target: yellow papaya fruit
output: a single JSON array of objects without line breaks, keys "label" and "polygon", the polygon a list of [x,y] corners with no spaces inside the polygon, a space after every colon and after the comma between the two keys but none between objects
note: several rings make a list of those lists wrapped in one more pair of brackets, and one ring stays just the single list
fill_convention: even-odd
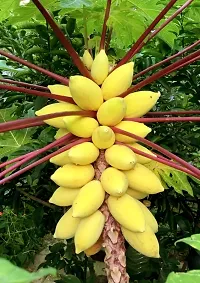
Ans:
[{"label": "yellow papaya fruit", "polygon": [[126,191],[128,187],[128,181],[124,173],[115,168],[109,167],[110,168],[106,168],[102,173],[100,180],[104,190],[109,194],[113,196],[122,196]]},{"label": "yellow papaya fruit", "polygon": [[82,165],[87,165],[93,163],[98,158],[99,154],[99,150],[93,143],[89,142],[85,142],[83,143],[82,143],[72,147],[68,152],[68,156],[70,161],[75,164]]},{"label": "yellow papaya fruit", "polygon": [[73,238],[77,229],[79,224],[80,224],[80,220],[81,219],[72,217],[72,208],[70,208],[61,218],[57,224],[54,235],[54,238],[63,239],[68,239]]},{"label": "yellow papaya fruit", "polygon": [[134,198],[139,200],[142,199],[143,199],[148,196],[148,194],[134,190],[130,188],[128,188],[126,192],[127,194]]},{"label": "yellow papaya fruit", "polygon": [[[54,103],[46,106],[39,110],[35,112],[36,116],[39,116],[49,114],[62,112],[69,111],[78,111],[82,110],[76,105],[72,104],[65,102],[67,103]],[[46,120],[44,122],[54,127],[59,128],[66,128],[66,126],[63,120],[63,117],[56,117],[58,118],[54,118]]]},{"label": "yellow papaya fruit", "polygon": [[79,217],[81,218],[86,217],[92,214],[99,209],[103,202],[105,197],[105,192],[100,182],[101,181],[94,180],[89,182],[80,189],[80,191],[74,200],[72,207],[73,213],[73,217]]},{"label": "yellow papaya fruit", "polygon": [[157,233],[158,231],[158,224],[155,218],[151,212],[143,203],[138,200],[136,200],[138,203],[144,214],[145,219],[147,224],[150,226],[154,233]]},{"label": "yellow papaya fruit", "polygon": [[105,150],[105,158],[107,163],[113,167],[114,167],[121,170],[128,170],[132,169],[135,165],[136,161],[137,161],[135,153],[129,148],[123,145],[114,145]]},{"label": "yellow papaya fruit", "polygon": [[[121,121],[116,127],[120,129],[128,132],[139,136],[143,138],[147,136],[151,131],[151,128],[147,127],[145,124],[131,121]],[[129,137],[128,136],[116,133],[115,136],[116,140],[122,142],[127,143],[131,143],[136,141],[136,139]]]},{"label": "yellow papaya fruit", "polygon": [[90,117],[74,116],[68,116],[63,119],[64,124],[68,131],[76,136],[84,138],[88,138],[92,136],[93,131],[98,127],[98,123],[96,119]]},{"label": "yellow papaya fruit", "polygon": [[88,70],[92,70],[91,69],[93,63],[93,59],[89,51],[87,50],[85,50],[83,55],[82,60],[84,64],[87,68]]},{"label": "yellow papaya fruit", "polygon": [[[150,151],[150,150],[143,146],[137,143],[130,143],[129,145],[134,148],[148,154],[156,157],[157,156]],[[151,159],[143,156],[139,154],[135,153],[137,160],[137,162],[141,164],[145,164],[151,161]]]},{"label": "yellow papaya fruit", "polygon": [[85,165],[83,166],[71,164],[67,164],[62,167],[58,168],[51,177],[51,181],[52,179],[58,186],[72,188],[78,188],[83,186],[93,179],[94,175],[94,169],[92,165]]},{"label": "yellow papaya fruit", "polygon": [[124,196],[118,197],[109,196],[107,201],[108,207],[110,212],[117,222],[125,228],[135,232],[144,232],[145,228],[145,218],[143,212],[140,207],[136,200],[130,196],[126,194],[122,195]]},{"label": "yellow papaya fruit", "polygon": [[96,56],[92,64],[91,71],[92,78],[93,78],[95,82],[99,85],[101,85],[108,75],[109,67],[109,63],[108,58],[105,52],[106,51],[102,49]]},{"label": "yellow papaya fruit", "polygon": [[72,162],[71,161],[69,158],[68,154],[69,150],[67,150],[51,158],[50,161],[51,163],[61,166],[63,166]]},{"label": "yellow papaya fruit", "polygon": [[155,194],[164,191],[164,189],[158,177],[150,170],[143,165],[138,163],[137,163],[133,169],[127,171],[123,171],[127,178],[128,178],[129,186],[131,188],[135,190],[149,194]]},{"label": "yellow papaya fruit", "polygon": [[85,110],[94,110],[94,111],[98,110],[102,103],[103,103],[103,99],[102,92],[100,88],[96,83],[89,79],[85,77],[78,75],[74,75],[76,76],[71,76],[69,82],[69,86],[72,97],[76,103],[79,107]]},{"label": "yellow papaya fruit", "polygon": [[148,257],[158,258],[160,257],[159,252],[159,244],[157,239],[153,231],[150,226],[146,224],[145,231],[141,233],[135,232],[133,232],[123,227],[121,227],[122,233],[127,242],[137,251],[142,254]]},{"label": "yellow papaya fruit", "polygon": [[78,194],[80,190],[80,188],[69,188],[59,187],[53,194],[49,201],[49,202],[54,204],[58,206],[68,206],[72,205],[74,200]]},{"label": "yellow papaya fruit", "polygon": [[105,217],[98,209],[96,212],[89,216],[82,219],[79,224],[75,234],[74,242],[75,242],[76,253],[78,254],[83,251],[86,250],[96,243],[100,236],[103,230],[105,222]]},{"label": "yellow papaya fruit", "polygon": [[108,148],[114,144],[115,140],[115,135],[112,129],[106,126],[99,126],[93,131],[92,136],[92,141],[96,147],[100,149],[104,149]]},{"label": "yellow papaya fruit", "polygon": [[62,129],[58,129],[55,136],[54,137],[56,140],[68,134],[70,132],[66,129],[60,128]]},{"label": "yellow papaya fruit", "polygon": [[127,63],[114,70],[104,81],[101,88],[102,88],[102,92],[104,100],[107,100],[114,97],[118,96],[125,91],[130,87],[132,82],[133,72],[134,63],[132,62],[128,63]]},{"label": "yellow papaya fruit", "polygon": [[[60,95],[61,96],[72,97],[70,91],[69,87],[64,85],[58,84],[54,84],[56,85],[48,85],[48,88],[52,94]],[[64,103],[63,101],[62,103]]]},{"label": "yellow papaya fruit", "polygon": [[103,239],[100,235],[100,237],[96,243],[92,246],[83,252],[88,256],[88,257],[93,255],[97,253],[101,250],[103,242]]},{"label": "yellow papaya fruit", "polygon": [[114,97],[103,103],[100,107],[97,113],[97,118],[100,124],[106,126],[114,126],[118,124],[124,117],[126,110],[126,105],[123,98],[118,97]]},{"label": "yellow papaya fruit", "polygon": [[160,92],[154,93],[156,92],[146,91],[140,91],[132,93],[131,93],[124,98],[127,108],[125,117],[130,117],[135,118],[140,117],[146,114],[149,110],[153,108],[160,96]]}]

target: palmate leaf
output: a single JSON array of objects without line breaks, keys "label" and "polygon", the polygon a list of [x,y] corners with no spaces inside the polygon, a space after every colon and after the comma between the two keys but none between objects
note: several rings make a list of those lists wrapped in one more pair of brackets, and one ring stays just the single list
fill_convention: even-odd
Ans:
[{"label": "palmate leaf", "polygon": [[176,242],[175,244],[181,242],[183,242],[200,251],[200,234],[195,234],[190,237],[184,238],[177,241]]},{"label": "palmate leaf", "polygon": [[[20,148],[26,144],[30,143],[32,141],[31,137],[35,131],[35,129],[33,128],[29,128],[27,129],[26,129],[11,131],[3,133],[0,133],[0,158],[6,156],[10,157],[9,156],[16,151],[18,151]],[[18,118],[14,114],[17,108],[18,107],[14,106],[13,107],[5,109],[0,109],[0,123],[3,123],[8,121],[15,120]]]},{"label": "palmate leaf", "polygon": [[145,165],[145,166],[151,170],[157,175],[159,175],[162,179],[167,185],[169,187],[173,187],[176,192],[183,195],[183,191],[187,191],[192,197],[193,195],[193,191],[191,186],[188,180],[188,175],[183,172],[180,171],[168,166],[155,161],[151,161],[151,162]]},{"label": "palmate leaf", "polygon": [[175,272],[170,273],[167,279],[166,283],[199,283],[200,281],[200,271],[198,270],[193,270],[186,273],[173,273]]}]

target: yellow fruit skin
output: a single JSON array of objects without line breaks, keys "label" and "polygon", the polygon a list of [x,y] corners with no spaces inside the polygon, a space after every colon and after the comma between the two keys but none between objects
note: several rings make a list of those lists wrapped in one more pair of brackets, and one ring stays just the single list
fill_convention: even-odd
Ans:
[{"label": "yellow fruit skin", "polygon": [[108,148],[114,144],[115,140],[115,135],[112,129],[106,126],[100,126],[94,130],[92,134],[92,141],[96,147],[100,149],[104,149]]},{"label": "yellow fruit skin", "polygon": [[64,129],[60,128],[62,129],[58,129],[55,136],[54,137],[56,140],[68,134],[70,132],[66,129]]},{"label": "yellow fruit skin", "polygon": [[122,232],[124,237],[129,244],[137,251],[142,254],[148,257],[158,258],[160,257],[159,252],[159,244],[157,239],[153,231],[150,227],[151,226],[146,225],[145,231],[142,233],[136,233],[128,230],[123,227],[121,227]]},{"label": "yellow fruit skin", "polygon": [[[54,103],[44,107],[38,111],[37,111],[34,113],[38,116],[49,114],[62,112],[67,111],[80,111],[81,109],[76,105],[68,103]],[[59,118],[54,118],[46,120],[44,122],[54,127],[59,128],[66,128],[66,126],[63,120],[63,117],[57,117]]]},{"label": "yellow fruit skin", "polygon": [[142,199],[143,199],[148,196],[148,194],[134,190],[130,188],[128,188],[126,192],[127,194],[134,198],[139,200]]},{"label": "yellow fruit skin", "polygon": [[[120,129],[136,135],[144,138],[145,137],[151,132],[151,128],[148,127],[142,123],[135,122],[129,121],[121,121],[116,127]],[[117,141],[123,142],[126,143],[131,143],[136,141],[136,139],[120,134],[116,133],[115,136]]]},{"label": "yellow fruit skin", "polygon": [[63,239],[68,239],[73,238],[77,229],[79,224],[80,224],[80,220],[81,219],[72,217],[72,208],[70,208],[61,218],[57,224],[54,235],[54,238]]},{"label": "yellow fruit skin", "polygon": [[106,126],[114,126],[116,125],[123,119],[126,112],[126,105],[123,98],[117,97],[113,98],[112,98],[102,104],[99,109],[97,113],[97,118],[100,124]]},{"label": "yellow fruit skin", "polygon": [[135,165],[136,161],[137,160],[134,152],[129,148],[125,146],[121,145],[113,145],[105,151],[105,158],[107,163],[113,167],[114,167],[121,170],[128,170],[132,169]]},{"label": "yellow fruit skin", "polygon": [[78,254],[83,251],[86,250],[96,243],[100,236],[102,232],[105,222],[105,217],[100,211],[96,211],[95,213],[81,220],[79,225],[76,231],[74,240],[76,249],[76,253]]},{"label": "yellow fruit skin", "polygon": [[72,97],[76,103],[79,107],[85,110],[98,110],[101,105],[103,102],[103,98],[102,93],[100,88],[96,83],[91,80],[87,78],[82,76],[77,75],[75,76],[70,77],[69,86]]},{"label": "yellow fruit skin", "polygon": [[164,191],[164,189],[160,181],[156,175],[150,170],[143,165],[137,163],[134,168],[128,171],[124,171],[124,173],[127,177],[129,182],[129,187],[135,190],[149,194],[155,194]]},{"label": "yellow fruit skin", "polygon": [[93,131],[98,127],[98,123],[96,120],[96,119],[90,117],[72,116],[68,116],[63,119],[65,126],[69,132],[75,135],[76,136],[84,138],[88,138],[92,136]]},{"label": "yellow fruit skin", "polygon": [[[132,147],[143,152],[156,157],[157,156],[150,151],[150,150],[143,146],[137,143],[130,143],[132,144],[128,144]],[[141,164],[145,164],[150,162],[152,160],[139,154],[135,153],[136,154],[137,162]]]},{"label": "yellow fruit skin", "polygon": [[83,166],[71,164],[67,164],[62,167],[58,168],[55,172],[51,177],[51,181],[52,179],[58,186],[72,188],[78,188],[83,186],[93,179],[94,175],[94,169],[92,165],[87,165]]},{"label": "yellow fruit skin", "polygon": [[96,243],[92,246],[86,250],[84,251],[86,255],[87,257],[88,255],[88,257],[93,255],[97,253],[101,250],[103,242],[103,240],[101,236]]},{"label": "yellow fruit skin", "polygon": [[68,152],[68,156],[70,161],[75,164],[82,165],[87,165],[94,162],[98,158],[99,154],[99,150],[93,143],[89,142],[85,142],[71,148]]},{"label": "yellow fruit skin", "polygon": [[88,50],[85,50],[82,58],[84,65],[88,68],[86,69],[91,70],[92,65],[93,63],[93,59],[91,55]]},{"label": "yellow fruit skin", "polygon": [[[70,90],[68,86],[56,84],[57,85],[48,85],[48,88],[52,94],[54,94],[62,96],[71,97],[71,95]],[[64,103],[63,101],[62,103]]]},{"label": "yellow fruit skin", "polygon": [[135,199],[134,199],[130,196],[126,194],[118,198],[117,197],[109,196],[108,200],[107,201],[109,210],[112,215],[116,220],[120,224],[127,229],[128,229],[134,232],[144,232],[145,228],[145,218],[143,213],[140,207],[136,201]]},{"label": "yellow fruit skin", "polygon": [[109,63],[108,58],[105,52],[106,51],[102,49],[96,56],[93,62],[91,69],[91,73],[92,77],[97,84],[100,85],[101,85],[108,75],[109,67]]},{"label": "yellow fruit skin", "polygon": [[102,174],[100,180],[103,187],[106,192],[111,195],[116,197],[124,195],[128,187],[128,181],[124,173],[115,168],[110,167],[106,169],[105,169]]},{"label": "yellow fruit skin", "polygon": [[83,186],[78,194],[74,200],[72,207],[73,211],[73,217],[79,217],[81,218],[86,217],[94,213],[102,204],[104,200],[105,196],[105,192],[100,182],[101,181],[93,180],[88,183],[84,186]]},{"label": "yellow fruit skin", "polygon": [[51,158],[50,161],[51,163],[61,166],[63,166],[72,162],[71,161],[69,158],[68,154],[69,150],[68,150],[66,151],[65,151]]},{"label": "yellow fruit skin", "polygon": [[50,199],[49,202],[54,204],[58,206],[68,206],[72,205],[74,200],[78,194],[80,190],[80,188],[74,189],[76,188],[69,188],[59,187],[54,193]]},{"label": "yellow fruit skin", "polygon": [[135,118],[140,117],[147,113],[156,103],[160,96],[160,92],[154,93],[156,92],[146,91],[138,91],[140,92],[135,92],[128,95],[124,98],[125,102],[126,102],[127,108],[125,117],[130,117]]},{"label": "yellow fruit skin", "polygon": [[112,72],[104,81],[102,85],[102,92],[104,100],[107,100],[114,97],[118,96],[129,88],[132,82],[133,72],[133,68],[134,64],[135,63],[131,62],[121,66]]},{"label": "yellow fruit skin", "polygon": [[147,224],[150,226],[154,233],[157,233],[158,231],[158,224],[155,218],[151,212],[143,203],[138,200],[137,201],[144,214],[145,219]]}]

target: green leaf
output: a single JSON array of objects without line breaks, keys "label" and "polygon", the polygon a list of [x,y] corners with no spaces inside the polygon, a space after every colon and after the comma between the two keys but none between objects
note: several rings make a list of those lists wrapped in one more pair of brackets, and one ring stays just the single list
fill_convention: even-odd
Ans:
[{"label": "green leaf", "polygon": [[29,283],[33,281],[34,280],[36,280],[48,275],[52,275],[54,276],[56,275],[56,271],[54,268],[50,268],[42,269],[37,272],[30,273],[27,271],[14,265],[7,260],[2,258],[0,258],[0,267],[1,265],[0,272],[0,282],[3,283]]},{"label": "green leaf", "polygon": [[184,238],[177,241],[174,243],[177,244],[179,242],[183,242],[200,251],[200,234],[195,234],[190,237]]},{"label": "green leaf", "polygon": [[62,8],[82,8],[84,6],[91,6],[91,5],[93,1],[91,0],[60,0],[60,4]]},{"label": "green leaf", "polygon": [[68,274],[70,275],[62,276],[63,283],[81,283],[81,282],[76,276],[72,275]]},{"label": "green leaf", "polygon": [[200,271],[198,270],[193,270],[186,273],[173,273],[175,272],[170,273],[167,279],[166,283],[199,283],[200,281]]}]

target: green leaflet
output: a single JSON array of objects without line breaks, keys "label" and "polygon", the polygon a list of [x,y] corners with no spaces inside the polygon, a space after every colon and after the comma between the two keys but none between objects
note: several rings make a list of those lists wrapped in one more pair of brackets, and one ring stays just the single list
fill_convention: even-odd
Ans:
[{"label": "green leaflet", "polygon": [[195,234],[190,237],[184,238],[177,241],[176,242],[175,244],[181,242],[183,242],[200,251],[200,234]]},{"label": "green leaflet", "polygon": [[175,272],[170,273],[167,279],[166,283],[199,283],[200,281],[200,271],[198,270],[193,270],[186,273],[173,273]]},{"label": "green leaflet", "polygon": [[0,267],[1,265],[0,272],[0,282],[3,283],[29,283],[33,281],[41,278],[50,274],[55,276],[56,275],[56,271],[54,268],[50,268],[42,269],[36,272],[30,273],[27,271],[14,265],[7,260],[6,259],[0,258]]}]

